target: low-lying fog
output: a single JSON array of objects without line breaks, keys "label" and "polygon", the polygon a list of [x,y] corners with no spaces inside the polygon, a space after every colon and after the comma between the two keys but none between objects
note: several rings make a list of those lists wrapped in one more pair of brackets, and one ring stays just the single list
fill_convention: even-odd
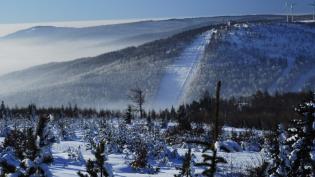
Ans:
[{"label": "low-lying fog", "polygon": [[217,21],[223,21],[219,18],[198,18],[159,20],[133,20],[107,21],[73,22],[53,23],[31,24],[35,26],[28,24],[7,25],[0,24],[0,75],[38,65],[53,62],[69,61],[70,60],[97,55],[131,46],[136,46],[151,41],[167,37],[189,29],[208,25]]},{"label": "low-lying fog", "polygon": [[69,40],[67,39],[63,40],[59,39],[55,40],[49,36],[43,40],[34,38],[29,39],[25,38],[1,39],[7,35],[14,33],[21,30],[29,29],[35,26],[47,26],[70,27],[80,28],[105,25],[119,24],[140,21],[133,18],[133,20],[111,20],[89,21],[63,22],[38,23],[26,24],[0,24],[0,75],[37,65],[52,62],[68,61],[74,59],[85,57],[94,56],[107,52],[120,49],[132,45],[137,45],[147,41],[134,41],[130,42],[126,41],[118,41],[122,39],[117,36],[110,39],[105,37],[109,36],[102,36],[98,39],[93,38],[93,39],[86,38],[75,40],[73,39]]},{"label": "low-lying fog", "polygon": [[51,62],[57,62],[66,61],[74,59],[83,57],[94,56],[107,52],[119,49],[128,46],[128,44],[123,45],[110,43],[111,42],[106,43],[106,41],[91,41],[87,40],[73,41],[62,41],[50,43],[32,41],[28,40],[11,40],[9,41],[0,41],[0,75],[13,71],[22,69],[36,65],[43,64]]}]

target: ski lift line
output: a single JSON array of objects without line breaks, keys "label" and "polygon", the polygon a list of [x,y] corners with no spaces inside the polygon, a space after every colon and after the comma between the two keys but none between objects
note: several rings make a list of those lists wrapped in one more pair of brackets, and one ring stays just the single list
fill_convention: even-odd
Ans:
[{"label": "ski lift line", "polygon": [[[210,42],[212,34],[212,30],[203,33],[198,36],[195,41],[192,45],[187,47],[180,57],[176,57],[174,63],[169,65],[164,68],[165,74],[161,82],[163,82],[159,85],[159,89],[155,97],[155,104],[161,106],[167,106],[163,104],[176,106],[179,101],[180,96],[181,96],[185,85],[187,85],[188,79],[199,62],[198,60],[204,52],[206,44]],[[173,82],[175,85],[171,86]],[[170,95],[172,93],[175,95]]]},{"label": "ski lift line", "polygon": [[[179,102],[180,101],[180,97],[182,96],[184,89],[187,85],[187,81],[188,81],[190,77],[188,76],[191,76],[194,69],[196,68],[197,62],[194,62],[194,63],[190,69],[190,70],[187,75],[187,77],[186,77],[179,93],[177,97],[177,101]],[[197,57],[196,55],[196,60],[197,60],[201,57],[201,53],[198,53]],[[201,45],[205,45],[204,43]]]},{"label": "ski lift line", "polygon": [[[203,52],[199,52],[197,56],[196,57],[195,62],[193,62],[193,64],[182,86],[178,96],[177,97],[177,105],[180,101],[180,98],[183,96],[184,90],[187,86],[188,82],[192,76],[192,74],[196,69],[199,63],[199,59],[205,54]],[[202,46],[204,49],[206,46],[210,41],[211,37],[209,37],[208,41],[207,39],[203,41]],[[209,35],[212,36],[213,34],[213,30],[211,30],[206,32],[203,34],[206,38],[208,34]],[[209,34],[210,33],[212,34]]]}]

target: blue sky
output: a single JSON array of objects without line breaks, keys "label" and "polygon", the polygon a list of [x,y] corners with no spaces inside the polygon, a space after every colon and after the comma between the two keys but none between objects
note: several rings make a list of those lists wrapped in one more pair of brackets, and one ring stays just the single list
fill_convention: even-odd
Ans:
[{"label": "blue sky", "polygon": [[[28,23],[39,22],[62,21],[89,20],[112,19],[140,19],[157,18],[180,17],[208,16],[229,15],[256,14],[282,14],[285,12],[284,3],[285,0],[0,0],[0,23]],[[297,3],[296,10],[297,13],[312,13],[312,8],[308,4],[313,0],[292,0]]]}]

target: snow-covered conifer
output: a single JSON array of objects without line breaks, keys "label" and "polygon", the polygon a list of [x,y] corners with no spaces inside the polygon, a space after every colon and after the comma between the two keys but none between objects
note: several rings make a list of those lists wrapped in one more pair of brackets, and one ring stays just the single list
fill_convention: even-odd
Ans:
[{"label": "snow-covered conifer", "polygon": [[269,142],[269,150],[271,158],[271,163],[268,172],[270,176],[271,177],[286,177],[288,174],[288,170],[289,172],[290,165],[288,157],[288,146],[286,143],[287,136],[283,126],[282,124],[279,124],[277,128],[276,132],[273,133],[271,139],[273,139]]},{"label": "snow-covered conifer", "polygon": [[83,174],[83,173],[79,171],[78,174],[81,177],[107,177],[112,176],[112,172],[111,171],[108,167],[105,162],[107,160],[106,157],[105,148],[105,144],[102,140],[97,146],[96,150],[94,154],[95,158],[95,160],[93,160],[89,159],[86,164],[86,170],[87,174]]},{"label": "snow-covered conifer", "polygon": [[53,176],[49,170],[48,165],[53,161],[53,157],[51,151],[51,147],[55,140],[54,136],[50,130],[49,124],[51,117],[49,116],[40,116],[35,132],[30,128],[24,131],[16,130],[12,131],[10,135],[6,137],[5,144],[6,148],[12,150],[6,151],[2,154],[0,159],[4,160],[2,164],[0,162],[1,168],[6,169],[1,172],[3,176],[8,175],[23,176],[44,177],[48,177]]},{"label": "snow-covered conifer", "polygon": [[290,165],[290,170],[288,174],[289,177],[298,176],[313,177],[315,174],[315,161],[313,155],[314,151],[315,131],[313,125],[315,120],[314,116],[315,110],[315,103],[313,99],[312,101],[301,104],[296,110],[302,117],[302,119],[296,120],[292,123],[294,127],[289,129],[290,136],[287,141],[289,145],[291,145],[292,150],[289,155]]},{"label": "snow-covered conifer", "polygon": [[145,168],[149,165],[147,164],[148,162],[148,150],[145,144],[143,143],[139,143],[136,148],[136,152],[135,156],[136,155],[135,159],[131,164],[132,167],[137,169],[141,168]]},{"label": "snow-covered conifer", "polygon": [[213,139],[207,142],[196,142],[198,143],[205,146],[204,152],[208,151],[206,150],[211,150],[212,154],[210,155],[205,153],[201,156],[203,156],[203,162],[195,164],[198,166],[202,166],[206,167],[202,174],[209,177],[214,177],[217,170],[217,163],[226,163],[226,161],[224,158],[220,157],[217,155],[218,147],[218,141],[220,132],[219,119],[219,115],[220,95],[221,83],[219,80],[217,84],[216,95],[216,102],[215,117],[214,124],[212,130],[213,128],[212,134],[213,132]]},{"label": "snow-covered conifer", "polygon": [[174,176],[177,177],[193,177],[194,175],[193,162],[192,155],[190,147],[187,153],[186,153],[184,158],[183,161],[182,167],[178,168],[180,169],[180,173],[177,175]]},{"label": "snow-covered conifer", "polygon": [[126,124],[131,124],[131,121],[133,117],[133,110],[131,105],[128,105],[128,107],[126,111],[125,110],[125,115],[124,116]]}]

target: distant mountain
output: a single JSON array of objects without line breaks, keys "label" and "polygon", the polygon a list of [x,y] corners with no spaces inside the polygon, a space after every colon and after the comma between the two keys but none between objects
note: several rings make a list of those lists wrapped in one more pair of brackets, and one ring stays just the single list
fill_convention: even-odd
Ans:
[{"label": "distant mountain", "polygon": [[132,46],[138,46],[156,40],[169,37],[175,34],[192,29],[209,25],[225,22],[229,20],[238,20],[247,21],[265,18],[276,19],[282,19],[282,16],[241,16],[239,17],[210,17],[196,18],[176,19],[152,21],[145,21],[121,24],[97,26],[78,28],[71,28],[48,26],[38,26],[16,32],[0,38],[0,51],[1,55],[0,60],[0,75],[13,71],[24,69],[28,67],[51,62],[56,62],[69,61],[77,58],[94,56]]},{"label": "distant mountain", "polygon": [[212,25],[189,30],[167,38],[147,43],[137,47],[131,47],[93,57],[84,58],[65,62],[56,62],[38,66],[4,75],[0,77],[0,98],[12,105],[26,105],[30,103],[34,103],[45,106],[51,106],[71,103],[86,107],[92,106],[97,108],[126,106],[129,102],[127,98],[128,92],[131,88],[140,87],[145,90],[147,97],[146,106],[155,106],[164,107],[159,102],[164,92],[177,94],[178,96],[169,96],[169,103],[162,103],[167,106],[197,99],[206,91],[213,93],[216,80],[222,80],[222,92],[224,97],[249,95],[259,90],[274,92],[298,91],[302,89],[315,88],[315,53],[313,49],[315,36],[315,26],[308,24],[288,24],[272,20],[263,21],[260,19],[252,22],[234,22],[229,26],[225,24]]},{"label": "distant mountain", "polygon": [[178,19],[158,21],[144,21],[131,23],[110,25],[96,26],[80,28],[71,28],[48,26],[38,26],[16,32],[0,38],[0,51],[1,55],[0,60],[0,75],[13,71],[24,69],[33,66],[50,62],[56,62],[69,61],[77,58],[94,56],[113,51],[122,49],[131,46],[137,46],[152,41],[169,37],[177,33],[191,29],[207,25],[216,22],[217,18],[198,18],[194,19]]},{"label": "distant mountain", "polygon": [[160,34],[167,33],[174,34],[183,31],[212,24],[215,24],[225,22],[229,20],[242,21],[249,21],[262,19],[266,20],[267,18],[274,20],[279,19],[283,19],[283,16],[230,16],[223,16],[221,17],[205,17],[195,18],[175,19],[150,21],[144,21],[120,24],[97,26],[78,28],[63,27],[45,26],[37,26],[10,34],[1,38],[6,40],[11,39],[34,39],[49,40],[73,40],[96,39],[98,40],[103,39],[109,40],[108,39],[116,40],[128,38],[145,35]]}]

